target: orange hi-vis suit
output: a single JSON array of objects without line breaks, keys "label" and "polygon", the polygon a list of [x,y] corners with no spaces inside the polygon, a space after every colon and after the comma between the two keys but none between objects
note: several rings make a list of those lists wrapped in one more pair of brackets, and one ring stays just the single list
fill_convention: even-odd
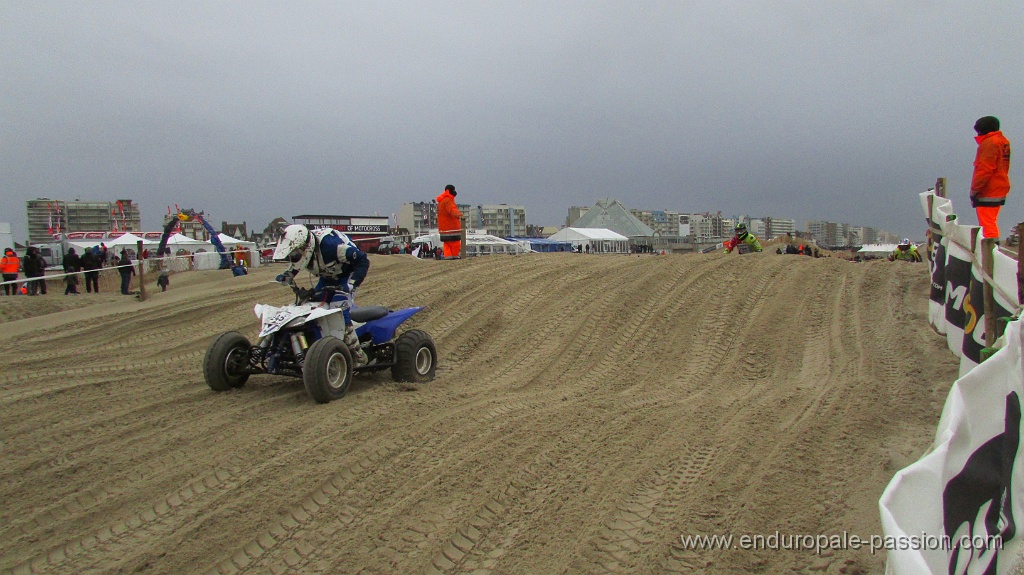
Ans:
[{"label": "orange hi-vis suit", "polygon": [[440,239],[443,243],[443,254],[445,258],[459,257],[461,252],[462,214],[458,209],[453,195],[447,189],[436,198],[438,205],[438,211],[437,216]]},{"label": "orange hi-vis suit", "polygon": [[[10,248],[6,248],[3,256],[0,260],[0,273],[2,273],[2,282],[16,281],[20,266],[20,260],[14,251]],[[17,295],[18,289],[15,284],[5,284],[3,286],[3,291],[5,295]]]},{"label": "orange hi-vis suit", "polygon": [[17,275],[20,268],[20,259],[13,250],[7,249],[4,256],[0,260],[0,274],[9,275]]},{"label": "orange hi-vis suit", "polygon": [[970,194],[978,216],[979,222],[982,227],[984,238],[1000,238],[997,220],[999,212],[1010,190],[1009,167],[1011,152],[1009,142],[999,130],[976,136],[978,147],[975,161]]}]

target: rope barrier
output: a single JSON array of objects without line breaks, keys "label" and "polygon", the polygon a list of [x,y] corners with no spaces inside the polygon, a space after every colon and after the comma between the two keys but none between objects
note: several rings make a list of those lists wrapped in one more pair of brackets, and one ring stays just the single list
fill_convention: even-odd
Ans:
[{"label": "rope barrier", "polygon": [[[9,285],[20,285],[31,281],[46,280],[58,280],[71,275],[77,275],[91,271],[100,272],[106,270],[112,270],[125,267],[131,267],[135,269],[139,262],[161,262],[170,260],[175,261],[188,260],[190,259],[194,261],[197,256],[205,257],[211,254],[216,255],[219,260],[220,255],[219,252],[201,252],[178,255],[156,257],[152,257],[141,260],[132,260],[130,264],[106,266],[92,270],[81,270],[74,272],[67,272],[34,277],[22,277],[16,280],[4,281],[0,281],[0,286]],[[252,254],[254,250],[247,250],[247,253]],[[189,271],[187,270],[168,270],[171,271]]]}]

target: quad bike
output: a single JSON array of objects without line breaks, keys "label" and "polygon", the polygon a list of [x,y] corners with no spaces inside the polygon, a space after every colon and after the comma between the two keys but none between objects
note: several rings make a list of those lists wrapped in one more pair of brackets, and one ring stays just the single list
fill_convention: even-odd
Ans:
[{"label": "quad bike", "polygon": [[346,328],[342,309],[311,302],[312,292],[291,284],[296,303],[282,307],[257,304],[253,310],[262,323],[258,341],[253,345],[239,332],[226,332],[215,338],[208,347],[203,364],[204,378],[213,391],[224,391],[243,386],[252,374],[288,375],[302,378],[307,392],[319,403],[326,403],[343,396],[349,387],[354,372],[372,372],[390,368],[393,380],[425,384],[433,379],[437,364],[437,351],[431,336],[422,330],[412,329],[395,338],[397,327],[424,307],[414,307],[394,311],[382,306],[353,307],[349,312],[361,348],[367,357],[366,363],[357,365],[349,348],[344,341]]}]

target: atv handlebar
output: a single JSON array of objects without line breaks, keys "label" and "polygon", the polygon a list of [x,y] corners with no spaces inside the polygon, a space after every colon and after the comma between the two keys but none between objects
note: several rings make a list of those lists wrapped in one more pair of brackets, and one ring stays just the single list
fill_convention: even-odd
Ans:
[{"label": "atv handlebar", "polygon": [[[329,286],[320,291],[311,288],[307,289],[298,287],[291,276],[288,273],[279,275],[277,279],[270,283],[274,283],[285,286],[290,287],[295,295],[295,305],[300,305],[309,301],[321,294],[325,295],[325,301],[331,301],[336,293],[340,292],[345,293],[345,290],[338,290],[333,286]],[[354,286],[348,290],[350,302],[355,292]]]},{"label": "atv handlebar", "polygon": [[291,277],[283,274],[277,278],[279,279],[269,282],[288,287],[290,288],[295,296],[295,305],[300,305],[312,299],[317,293],[313,288],[307,289],[297,286]]}]

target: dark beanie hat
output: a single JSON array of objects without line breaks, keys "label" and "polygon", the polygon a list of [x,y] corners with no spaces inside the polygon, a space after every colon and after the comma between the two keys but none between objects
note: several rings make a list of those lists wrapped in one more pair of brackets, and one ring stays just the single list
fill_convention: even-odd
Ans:
[{"label": "dark beanie hat", "polygon": [[450,192],[452,196],[456,196],[458,194],[457,193],[454,186],[450,184],[445,187],[446,191]]},{"label": "dark beanie hat", "polygon": [[1000,124],[998,118],[991,116],[985,116],[977,120],[974,126],[974,128],[978,135],[983,135],[1000,130]]}]

